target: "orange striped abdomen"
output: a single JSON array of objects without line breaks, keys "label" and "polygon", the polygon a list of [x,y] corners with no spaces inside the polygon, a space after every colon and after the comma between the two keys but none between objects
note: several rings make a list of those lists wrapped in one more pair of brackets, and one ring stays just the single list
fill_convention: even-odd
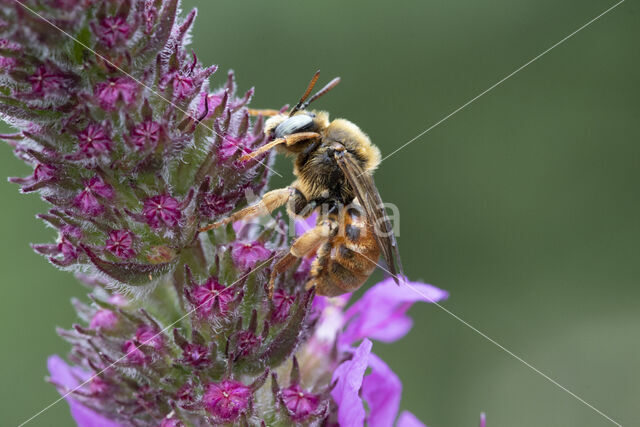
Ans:
[{"label": "orange striped abdomen", "polygon": [[335,296],[357,290],[375,270],[377,261],[380,255],[380,250],[375,240],[373,228],[366,223],[363,217],[358,216],[350,210],[344,212],[344,221],[339,226],[337,233],[319,248],[316,259],[312,265],[311,276],[307,284],[307,288],[316,285],[317,295]]}]

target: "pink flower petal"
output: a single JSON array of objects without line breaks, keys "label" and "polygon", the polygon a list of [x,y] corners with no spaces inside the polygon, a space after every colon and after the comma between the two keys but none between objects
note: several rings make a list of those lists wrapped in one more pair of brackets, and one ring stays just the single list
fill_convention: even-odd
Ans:
[{"label": "pink flower petal", "polygon": [[[86,381],[89,377],[88,373],[76,367],[71,367],[65,363],[65,361],[56,355],[51,355],[46,362],[53,382],[58,385],[67,388],[58,391],[64,396],[65,394],[79,385],[81,381]],[[69,395],[65,397],[70,407],[72,416],[79,427],[93,427],[97,426],[106,427],[120,427],[120,424],[108,419],[101,415],[86,407]]]},{"label": "pink flower petal", "polygon": [[334,400],[338,405],[338,420],[341,427],[362,427],[364,423],[365,411],[359,392],[363,381],[363,376],[367,367],[372,344],[368,339],[364,339],[353,355],[352,359],[342,363],[334,372],[332,381],[336,381],[336,384],[331,394]]},{"label": "pink flower petal", "polygon": [[392,342],[404,336],[409,330],[411,326],[411,319],[404,315],[414,302],[436,302],[448,298],[447,292],[431,285],[418,282],[409,282],[396,285],[391,277],[377,284],[366,292],[361,299],[354,303],[345,313],[346,326],[344,332],[340,338],[340,344],[346,346],[366,337],[385,342]]},{"label": "pink flower petal", "polygon": [[403,411],[400,415],[397,422],[396,427],[427,427],[414,415],[408,411]]},{"label": "pink flower petal", "polygon": [[400,404],[402,389],[402,383],[396,374],[390,369],[388,365],[377,356],[371,352],[368,360],[368,364],[372,372],[364,378],[362,385],[362,396],[367,403],[370,410],[368,418],[368,425],[371,427],[383,427],[392,426],[397,414]]}]

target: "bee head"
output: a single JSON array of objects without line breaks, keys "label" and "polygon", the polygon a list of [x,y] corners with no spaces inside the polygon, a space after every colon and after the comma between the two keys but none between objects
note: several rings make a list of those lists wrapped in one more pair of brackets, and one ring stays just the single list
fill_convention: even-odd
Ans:
[{"label": "bee head", "polygon": [[283,113],[272,117],[265,123],[265,134],[271,139],[280,138],[289,135],[302,132],[317,132],[324,128],[328,123],[328,114],[321,112],[317,114],[312,111],[305,111],[309,104],[325,94],[339,83],[340,78],[335,78],[307,100],[319,77],[319,69],[314,75],[304,93],[298,102],[288,114]]}]

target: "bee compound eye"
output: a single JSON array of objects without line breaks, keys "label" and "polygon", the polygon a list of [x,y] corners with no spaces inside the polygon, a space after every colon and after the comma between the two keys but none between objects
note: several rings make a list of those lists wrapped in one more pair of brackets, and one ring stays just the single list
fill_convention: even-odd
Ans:
[{"label": "bee compound eye", "polygon": [[310,130],[313,126],[313,117],[307,114],[299,114],[292,117],[288,118],[277,126],[274,131],[274,137],[279,138],[292,134],[302,132]]}]

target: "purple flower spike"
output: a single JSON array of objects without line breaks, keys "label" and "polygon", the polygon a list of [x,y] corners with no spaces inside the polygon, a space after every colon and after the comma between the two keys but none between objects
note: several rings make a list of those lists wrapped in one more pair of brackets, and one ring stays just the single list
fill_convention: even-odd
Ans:
[{"label": "purple flower spike", "polygon": [[145,200],[142,212],[149,226],[153,228],[159,228],[165,225],[169,227],[175,227],[178,223],[181,217],[180,207],[178,201],[174,198],[166,194],[164,195],[156,195]]},{"label": "purple flower spike", "polygon": [[341,345],[348,345],[366,337],[384,342],[392,342],[404,336],[412,328],[412,320],[405,314],[414,302],[437,302],[449,297],[447,292],[433,286],[419,282],[407,282],[407,284],[396,285],[392,278],[388,278],[368,290],[361,299],[354,303],[345,313],[345,318],[348,323],[340,339]]},{"label": "purple flower spike", "polygon": [[114,255],[122,259],[128,259],[134,257],[136,252],[132,249],[133,243],[133,232],[123,229],[121,230],[114,230],[110,232],[105,244],[105,248]]},{"label": "purple flower spike", "polygon": [[58,386],[59,391],[65,398],[69,404],[71,410],[71,414],[79,427],[93,427],[97,426],[106,427],[120,427],[121,425],[97,413],[81,404],[70,395],[66,395],[70,391],[86,380],[90,376],[85,372],[78,368],[73,368],[69,366],[58,356],[49,356],[47,363],[52,382]]},{"label": "purple flower spike", "polygon": [[365,411],[359,392],[362,385],[363,376],[368,365],[368,361],[372,346],[372,342],[365,338],[360,345],[355,351],[351,360],[346,361],[339,365],[333,374],[332,380],[336,383],[331,393],[332,397],[338,405],[338,420],[341,427],[361,427],[364,425]]},{"label": "purple flower spike", "polygon": [[256,264],[269,258],[271,251],[265,248],[261,242],[256,241],[249,243],[236,242],[232,245],[231,254],[235,264],[241,269],[245,270],[253,268]]},{"label": "purple flower spike", "polygon": [[125,105],[130,105],[135,101],[138,88],[138,83],[126,77],[119,77],[117,78],[112,78],[102,83],[96,85],[94,92],[100,106],[107,111],[115,110],[118,100],[122,100]]},{"label": "purple flower spike", "polygon": [[211,383],[206,386],[206,390],[203,397],[203,402],[207,411],[217,419],[224,422],[229,422],[235,420],[242,413],[247,410],[251,396],[251,389],[238,381],[228,380],[224,380],[219,383]]},{"label": "purple flower spike", "polygon": [[282,391],[282,398],[286,407],[294,421],[303,421],[317,410],[321,399],[316,395],[305,391],[297,384],[295,384],[283,390]]},{"label": "purple flower spike", "polygon": [[[277,233],[251,221],[234,221],[233,228],[201,233],[199,229],[234,212],[250,193],[259,197],[269,190],[269,164],[239,159],[269,142],[264,130],[267,117],[255,117],[248,107],[255,90],[239,95],[233,72],[224,81],[212,77],[216,67],[202,64],[188,46],[196,11],[181,15],[181,0],[35,0],[39,16],[81,39],[81,44],[59,34],[14,1],[0,1],[0,71],[5,89],[0,99],[0,116],[17,130],[0,136],[32,170],[27,176],[10,179],[25,192],[37,192],[51,207],[38,217],[57,230],[57,241],[32,246],[55,266],[73,272],[90,289],[92,304],[72,302],[81,321],[59,334],[70,344],[69,358],[78,367],[70,368],[54,357],[49,363],[64,367],[70,380],[55,381],[60,393],[94,374],[100,373],[70,397],[72,412],[81,427],[126,425],[167,427],[235,424],[381,426],[412,427],[409,414],[396,419],[402,387],[397,376],[371,352],[371,340],[394,341],[412,327],[406,312],[415,301],[441,300],[447,294],[426,284],[415,284],[419,294],[386,281],[369,290],[345,312],[350,295],[333,298],[318,297],[313,289],[304,290],[315,254],[309,254],[278,277],[278,288],[271,298],[267,288],[269,271],[257,269],[288,249],[292,235],[285,221],[277,218]],[[295,225],[298,235],[314,227],[318,215],[312,215]]]}]

